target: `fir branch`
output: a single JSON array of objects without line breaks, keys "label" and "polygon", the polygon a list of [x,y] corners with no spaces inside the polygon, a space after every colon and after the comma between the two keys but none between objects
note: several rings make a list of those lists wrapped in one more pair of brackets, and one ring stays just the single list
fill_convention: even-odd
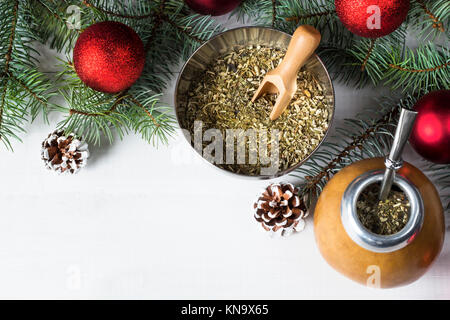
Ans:
[{"label": "fir branch", "polygon": [[203,40],[189,32],[188,29],[190,28],[186,27],[183,27],[177,24],[173,21],[166,15],[163,14],[162,16],[161,14],[162,20],[167,22],[176,29],[180,32],[187,36],[195,41],[200,44],[204,42],[204,40]]},{"label": "fir branch", "polygon": [[137,100],[134,97],[130,96],[129,99],[131,101],[145,112],[146,114],[152,121],[156,127],[160,127],[160,125],[149,111]]},{"label": "fir branch", "polygon": [[449,35],[448,31],[450,28],[450,2],[447,0],[434,0],[430,1],[424,0],[415,0],[411,2],[411,7],[409,13],[409,21],[411,26],[422,40],[433,40],[438,37],[442,37],[448,40]]},{"label": "fir branch", "polygon": [[272,27],[275,27],[275,24],[277,16],[277,2],[276,0],[272,0]]},{"label": "fir branch", "polygon": [[298,24],[300,21],[313,18],[322,18],[322,17],[331,15],[336,13],[336,11],[334,10],[328,10],[320,12],[297,16],[293,16],[287,17],[284,19],[289,22],[293,21]]},{"label": "fir branch", "polygon": [[361,71],[365,71],[365,70],[367,63],[369,60],[374,48],[375,42],[376,41],[375,39],[371,39],[371,43],[366,56],[361,66]]},{"label": "fir branch", "polygon": [[411,69],[399,66],[400,65],[389,64],[389,67],[395,69],[406,72],[414,73],[433,72],[438,70],[443,69],[449,66],[450,64],[450,62],[448,62],[441,65],[435,67],[424,69]]},{"label": "fir branch", "polygon": [[[244,0],[241,4],[230,16],[237,16],[237,19],[243,22],[250,20],[254,25],[258,25],[274,27],[279,27],[277,22],[281,21],[280,11],[279,9],[284,6],[284,4],[287,0],[280,1],[268,0]],[[274,8],[275,10],[275,16],[274,13]]]},{"label": "fir branch", "polygon": [[14,84],[17,84],[18,87],[13,89],[13,93],[17,99],[23,99],[22,103],[31,117],[31,121],[34,121],[39,114],[42,113],[45,122],[48,122],[48,115],[51,110],[56,110],[55,105],[51,100],[52,98],[57,96],[57,91],[55,91],[53,86],[46,75],[36,69],[29,69],[18,75],[11,78]]},{"label": "fir branch", "polygon": [[388,68],[384,72],[382,79],[386,84],[390,84],[395,89],[402,87],[404,92],[405,90],[419,91],[425,88],[430,91],[436,89],[448,89],[449,85],[450,71],[449,67],[450,61],[449,48],[436,46],[432,43],[421,45],[414,51],[407,48],[404,53],[395,48],[384,48],[388,58],[382,62],[387,64]]},{"label": "fir branch", "polygon": [[110,112],[115,112],[118,106],[121,104],[122,100],[126,99],[128,96],[129,89],[127,89],[120,93],[119,94],[118,96],[112,105],[109,111]]},{"label": "fir branch", "polygon": [[90,8],[93,8],[102,12],[108,15],[109,15],[120,18],[138,20],[142,20],[147,19],[153,16],[153,13],[150,13],[142,15],[136,15],[138,16],[132,15],[122,14],[111,11],[92,4],[91,1],[87,0],[82,0],[82,4]]},{"label": "fir branch", "polygon": [[425,162],[423,166],[425,167],[425,172],[433,181],[437,188],[440,194],[441,200],[442,200],[444,209],[446,213],[450,214],[450,164],[436,164],[428,162]]},{"label": "fir branch", "polygon": [[47,106],[47,102],[42,99],[44,98],[39,97],[39,95],[35,92],[27,85],[21,80],[13,76],[10,77],[19,84],[28,94],[40,104],[45,107]]},{"label": "fir branch", "polygon": [[89,117],[96,117],[106,115],[108,115],[116,111],[117,106],[126,98],[126,91],[123,91],[125,92],[119,94],[117,98],[114,101],[110,109],[100,113],[101,112],[87,112],[78,110],[73,108],[69,109],[69,116],[77,114]]},{"label": "fir branch", "polygon": [[161,16],[159,15],[156,16],[156,20],[154,23],[151,33],[151,35],[147,41],[145,47],[145,51],[148,52],[155,38],[158,31],[158,30],[162,24],[163,20]]},{"label": "fir branch", "polygon": [[360,71],[370,47],[370,41],[362,40],[358,42],[354,50],[355,43],[352,37],[343,36],[342,41],[335,43],[331,42],[323,44],[319,49],[318,53],[327,67],[334,80],[340,81],[346,85],[352,85],[361,88],[368,84],[371,80],[376,83],[381,75],[370,77],[370,75],[378,73],[372,71],[379,69],[379,65],[374,64],[373,59],[367,60],[365,64],[364,72]]},{"label": "fir branch", "polygon": [[15,0],[15,1],[12,13],[12,18],[8,48],[6,52],[5,59],[5,64],[4,71],[2,76],[2,80],[3,84],[2,93],[0,101],[0,140],[2,140],[2,136],[1,132],[2,128],[4,113],[5,106],[9,80],[9,66],[12,59],[12,54],[13,46],[15,38],[17,22],[18,18],[19,0]]},{"label": "fir branch", "polygon": [[230,14],[230,18],[236,16],[238,21],[247,22],[251,20],[253,23],[258,24],[262,20],[264,20],[264,24],[266,24],[266,19],[261,17],[262,15],[266,16],[268,9],[270,12],[270,19],[272,19],[273,14],[273,7],[272,0],[246,0],[241,2],[241,4]]},{"label": "fir branch", "polygon": [[160,105],[159,99],[160,95],[146,96],[140,96],[132,97],[132,99],[128,105],[126,111],[127,118],[129,119],[128,124],[129,128],[135,132],[141,135],[143,139],[150,143],[155,144],[155,141],[160,141],[164,143],[168,143],[168,137],[171,137],[175,132],[174,127],[175,121],[174,117],[168,114],[171,110],[167,107]]},{"label": "fir branch", "polygon": [[335,23],[339,20],[338,19],[335,11],[334,0],[329,0],[305,1],[287,0],[280,3],[279,13],[280,19],[288,23],[284,25],[283,24],[279,26],[283,28],[283,31],[290,32],[300,24],[307,24],[315,26],[320,31],[321,31],[324,42],[331,36],[330,32],[341,28],[344,25]]},{"label": "fir branch", "polygon": [[145,46],[145,51],[148,52],[154,40],[159,29],[163,22],[162,14],[164,10],[165,6],[166,0],[162,0],[160,4],[160,6],[158,12],[153,16],[156,21],[154,23],[151,31],[151,35],[147,41],[146,45]]},{"label": "fir branch", "polygon": [[442,22],[429,10],[423,0],[415,0],[422,8],[423,10],[429,17],[433,22],[433,28],[438,30],[442,32],[445,32],[444,26]]},{"label": "fir branch", "polygon": [[373,124],[367,127],[368,128],[358,135],[354,136],[350,142],[324,167],[321,170],[318,174],[312,177],[307,175],[305,178],[307,181],[306,190],[313,190],[324,178],[328,181],[331,176],[331,173],[335,170],[338,165],[342,163],[345,158],[349,156],[350,153],[357,149],[360,149],[364,147],[364,143],[370,138],[382,127],[384,127],[389,124],[394,119],[398,116],[399,112],[399,108],[394,107],[394,108],[388,111],[377,121]]},{"label": "fir branch", "polygon": [[32,30],[35,36],[38,37],[41,43],[48,43],[51,49],[55,49],[60,52],[64,49],[67,54],[70,53],[76,40],[83,29],[91,19],[90,15],[81,13],[80,29],[72,29],[68,27],[68,20],[64,18],[67,9],[72,5],[79,5],[81,1],[69,0],[63,0],[56,2],[52,0],[29,0],[25,2],[29,5],[31,19],[30,23]]},{"label": "fir branch", "polygon": [[127,118],[125,114],[113,108],[114,104],[121,104],[124,99],[118,99],[114,96],[99,93],[81,86],[60,90],[60,94],[64,97],[68,105],[67,107],[60,107],[61,111],[66,112],[68,116],[58,124],[58,129],[61,129],[68,133],[74,133],[78,136],[83,136],[86,141],[95,145],[100,145],[102,135],[107,137],[111,144],[114,139],[114,132],[117,132],[121,139],[127,131]]},{"label": "fir branch", "polygon": [[51,10],[47,4],[40,0],[36,0],[42,7],[46,9],[47,12],[58,20],[62,23],[65,23],[64,19],[58,14],[54,11]]},{"label": "fir branch", "polygon": [[15,4],[14,5],[12,15],[13,13],[12,20],[11,35],[10,35],[7,53],[5,57],[5,64],[4,73],[7,74],[9,73],[9,65],[12,59],[12,53],[14,41],[15,39],[17,22],[18,18],[19,0],[15,0]]},{"label": "fir branch", "polygon": [[[0,102],[0,130],[1,132],[3,120],[3,116],[6,99],[7,90],[8,86],[7,87],[9,79],[7,77],[6,80],[4,75],[2,78],[2,82],[3,87],[1,93],[2,91]],[[2,136],[0,133],[0,140],[2,140]]]}]

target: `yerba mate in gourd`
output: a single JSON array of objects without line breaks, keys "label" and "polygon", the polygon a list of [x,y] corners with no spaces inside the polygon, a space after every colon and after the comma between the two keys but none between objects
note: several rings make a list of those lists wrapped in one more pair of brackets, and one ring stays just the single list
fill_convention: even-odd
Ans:
[{"label": "yerba mate in gourd", "polygon": [[364,227],[371,232],[380,235],[390,235],[395,234],[402,230],[408,222],[409,218],[410,201],[404,192],[398,188],[391,190],[386,200],[379,200],[380,186],[379,184],[374,183],[363,190],[358,199],[356,205],[358,218]]}]

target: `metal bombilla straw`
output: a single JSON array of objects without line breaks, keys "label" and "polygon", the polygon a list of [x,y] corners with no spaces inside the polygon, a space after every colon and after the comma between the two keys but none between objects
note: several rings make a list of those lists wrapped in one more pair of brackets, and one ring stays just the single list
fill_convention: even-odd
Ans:
[{"label": "metal bombilla straw", "polygon": [[386,168],[382,182],[379,198],[382,201],[386,200],[391,190],[391,189],[397,169],[398,170],[403,166],[402,153],[411,133],[417,114],[417,112],[409,110],[402,108],[400,117],[398,125],[396,129],[394,140],[389,156],[385,160],[385,164]]}]

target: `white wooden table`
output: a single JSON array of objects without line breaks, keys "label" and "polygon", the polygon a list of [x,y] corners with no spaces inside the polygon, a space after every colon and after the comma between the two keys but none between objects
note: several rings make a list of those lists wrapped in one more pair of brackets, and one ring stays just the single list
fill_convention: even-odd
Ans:
[{"label": "white wooden table", "polygon": [[[383,290],[370,289],[356,284],[337,273],[322,259],[315,244],[311,217],[305,231],[286,239],[270,239],[259,228],[253,219],[252,204],[258,191],[267,185],[267,181],[241,180],[219,172],[199,159],[179,135],[167,147],[153,148],[136,136],[130,135],[112,145],[105,144],[100,148],[92,147],[89,165],[76,176],[59,176],[45,170],[40,157],[40,143],[53,130],[62,115],[52,114],[50,127],[39,120],[26,127],[28,134],[23,137],[24,143],[15,143],[15,153],[0,152],[0,298],[70,298],[207,299],[287,299],[342,298],[371,299],[450,298],[450,241],[448,236],[440,257],[427,274],[414,284],[399,289]],[[374,98],[383,95],[388,90],[372,89],[357,90],[336,83],[336,125],[345,117],[351,117],[364,108],[375,105]],[[42,55],[42,70],[52,70],[56,53],[38,45]],[[174,82],[167,88],[166,101],[173,104]],[[418,156],[408,148],[406,159],[417,163]],[[222,17],[221,22],[232,25]]]}]

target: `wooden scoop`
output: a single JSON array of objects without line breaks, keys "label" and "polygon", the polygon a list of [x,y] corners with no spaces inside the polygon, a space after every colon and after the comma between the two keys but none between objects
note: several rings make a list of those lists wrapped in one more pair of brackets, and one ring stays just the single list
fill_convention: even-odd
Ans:
[{"label": "wooden scoop", "polygon": [[282,114],[289,104],[297,90],[297,76],[300,69],[306,62],[318,47],[321,40],[321,33],[313,27],[308,25],[304,25],[297,28],[290,43],[285,57],[278,67],[268,72],[259,87],[252,99],[253,102],[265,93],[269,93],[274,94],[279,93],[276,103],[270,115],[270,120],[276,120]]}]

